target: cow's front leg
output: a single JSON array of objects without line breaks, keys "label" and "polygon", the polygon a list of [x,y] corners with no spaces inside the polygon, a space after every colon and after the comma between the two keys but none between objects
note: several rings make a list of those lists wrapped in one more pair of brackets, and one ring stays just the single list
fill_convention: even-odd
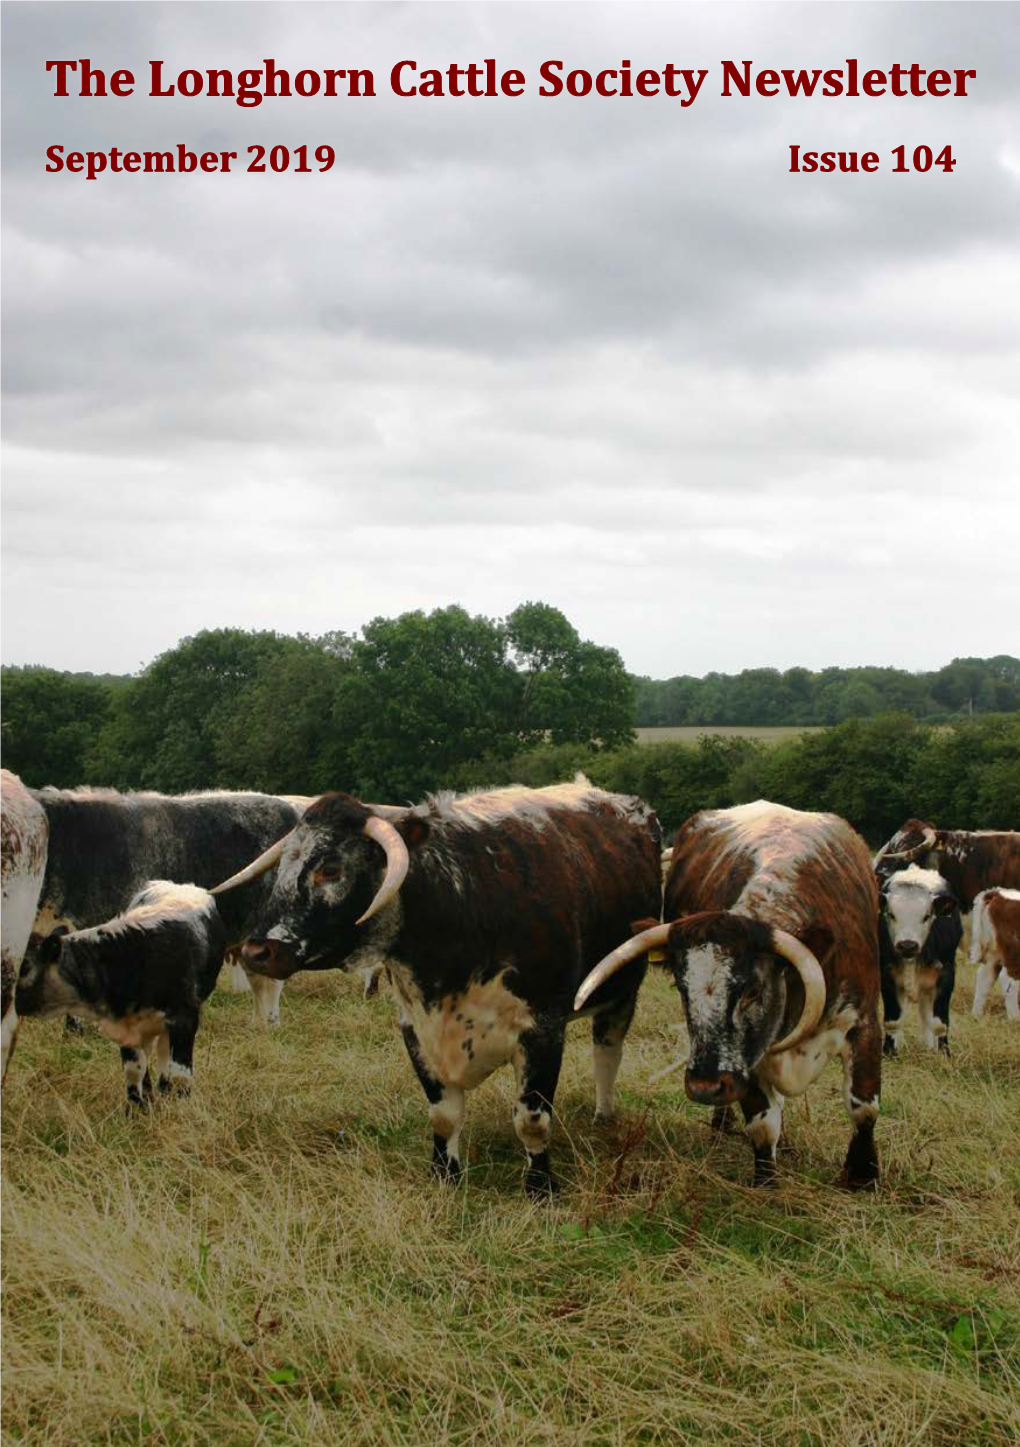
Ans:
[{"label": "cow's front leg", "polygon": [[595,1087],[595,1122],[600,1123],[611,1122],[615,1117],[615,1084],[622,1057],[624,1041],[635,1011],[636,992],[593,1016],[592,1029]]},{"label": "cow's front leg", "polygon": [[937,1041],[938,1051],[949,1054],[949,1022],[950,1004],[955,986],[955,961],[943,965],[934,991],[932,1028]]},{"label": "cow's front leg", "polygon": [[153,1086],[148,1067],[148,1055],[145,1048],[136,1049],[121,1046],[120,1053],[125,1083],[128,1112],[135,1108],[147,1107],[151,1102],[153,1095]]},{"label": "cow's front leg", "polygon": [[266,1027],[274,1027],[280,1024],[280,1002],[284,981],[253,973],[248,977],[253,996],[256,1018],[259,1023]]},{"label": "cow's front leg", "polygon": [[883,1049],[885,1054],[890,1057],[895,1055],[902,1043],[907,993],[904,978],[904,966],[883,966],[880,971],[880,978],[884,1017],[885,1035]]},{"label": "cow's front leg", "polygon": [[854,1127],[844,1167],[845,1184],[853,1190],[873,1186],[879,1176],[879,1163],[874,1138],[874,1127],[879,1111],[882,1049],[877,1019],[864,1022],[849,1032],[843,1051],[845,1102]]},{"label": "cow's front leg", "polygon": [[740,1102],[745,1122],[745,1131],[754,1149],[754,1170],[753,1185],[758,1186],[772,1185],[775,1181],[776,1167],[776,1150],[782,1127],[783,1096],[769,1086],[758,1080],[753,1080],[749,1090]]},{"label": "cow's front leg", "polygon": [[526,1188],[532,1195],[548,1195],[557,1189],[549,1158],[553,1103],[562,1061],[566,1028],[561,1024],[558,1030],[529,1030],[520,1036],[514,1055],[518,1094],[513,1111],[514,1128],[527,1153]]},{"label": "cow's front leg", "polygon": [[406,1020],[401,1022],[401,1031],[410,1060],[428,1101],[429,1117],[433,1133],[432,1171],[435,1175],[444,1181],[455,1182],[461,1177],[460,1133],[464,1117],[464,1093],[462,1089],[443,1084],[431,1072],[424,1061],[417,1036],[412,1025]]},{"label": "cow's front leg", "polygon": [[157,1048],[158,1074],[158,1089],[161,1095],[174,1094],[184,1096],[190,1094],[193,1078],[193,1050],[198,1020],[176,1021],[159,1036]]},{"label": "cow's front leg", "polygon": [[1020,1019],[1020,982],[1010,977],[1003,970],[1000,981],[1003,991],[1005,1009],[1008,1018],[1015,1021]]}]

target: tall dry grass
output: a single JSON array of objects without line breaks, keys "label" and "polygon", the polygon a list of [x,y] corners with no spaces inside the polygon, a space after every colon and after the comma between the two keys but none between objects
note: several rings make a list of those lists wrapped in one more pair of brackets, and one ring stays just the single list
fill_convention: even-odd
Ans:
[{"label": "tall dry grass", "polygon": [[753,1193],[746,1142],[710,1133],[706,1114],[684,1102],[680,1075],[648,1083],[674,1052],[677,1003],[660,977],[646,986],[622,1072],[623,1120],[610,1135],[592,1128],[588,1028],[575,1026],[559,1092],[556,1155],[564,1188],[552,1205],[533,1205],[520,1191],[521,1158],[509,1121],[512,1080],[506,1073],[469,1098],[468,1175],[461,1190],[430,1182],[425,1111],[385,1001],[365,1002],[344,976],[300,977],[286,991],[283,1027],[269,1036],[255,1031],[246,998],[216,994],[198,1038],[196,1095],[129,1122],[122,1110],[117,1051],[97,1037],[63,1041],[56,1026],[24,1026],[3,1101],[3,1442],[34,1447],[349,1444],[745,1444],[760,1447],[964,1447],[1020,1441],[1020,1032],[998,1010],[981,1023],[969,1020],[970,972],[957,992],[952,1061],[923,1054],[909,1028],[905,1058],[887,1067],[880,1135],[885,1177],[875,1197],[848,1196],[834,1186],[849,1134],[835,1068],[788,1111],[779,1190]]}]

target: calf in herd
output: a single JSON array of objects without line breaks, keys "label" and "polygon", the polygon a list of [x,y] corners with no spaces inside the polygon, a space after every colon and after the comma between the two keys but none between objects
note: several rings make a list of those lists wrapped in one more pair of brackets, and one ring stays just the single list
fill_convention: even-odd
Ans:
[{"label": "calf in herd", "polygon": [[972,1014],[979,1016],[983,1013],[990,990],[1001,970],[1000,982],[1004,987],[1006,1009],[1011,1018],[1020,1020],[1020,890],[1008,888],[993,888],[980,893],[974,901],[970,951],[971,962],[978,966]]},{"label": "calf in herd", "polygon": [[[553,1189],[549,1150],[553,1104],[574,994],[590,967],[628,932],[631,919],[660,911],[660,833],[654,814],[638,799],[602,792],[580,776],[573,784],[541,789],[508,788],[460,797],[442,795],[414,808],[378,810],[342,793],[327,794],[309,808],[300,825],[221,888],[224,892],[277,865],[272,896],[243,953],[246,969],[281,979],[298,970],[384,966],[398,1003],[402,1037],[429,1105],[435,1171],[448,1179],[459,1176],[464,1096],[503,1064],[512,1063],[518,1079],[513,1124],[527,1155],[526,1185],[535,1192]],[[613,1114],[615,1079],[645,965],[640,960],[593,994],[581,1013],[592,1017],[597,1116]]]},{"label": "calf in herd", "polygon": [[632,939],[612,952],[586,979],[574,1002],[577,1009],[650,952],[663,952],[683,1002],[691,1044],[685,1084],[690,1099],[716,1107],[720,1125],[732,1101],[740,1104],[754,1152],[756,1185],[773,1179],[784,1097],[803,1093],[833,1056],[843,1060],[846,1105],[854,1127],[845,1165],[845,1180],[852,1187],[870,1186],[879,1174],[874,1132],[880,1096],[881,1038],[878,1020],[877,887],[865,844],[842,818],[762,802],[694,815],[678,832],[665,887],[664,924],[641,920]]},{"label": "calf in herd", "polygon": [[913,865],[887,876],[882,884],[879,929],[879,949],[885,1030],[884,1053],[894,1055],[902,1042],[905,1002],[908,996],[908,973],[913,970],[923,1039],[926,1046],[948,1052],[949,1008],[955,982],[955,957],[963,935],[959,906],[946,881],[938,872]]},{"label": "calf in herd", "polygon": [[201,1005],[213,989],[223,961],[227,937],[214,900],[209,892],[191,885],[152,880],[132,899],[126,912],[102,925],[69,933],[62,928],[49,935],[27,958],[17,986],[16,1003],[20,1015],[50,1015],[68,1012],[97,1021],[100,1032],[120,1045],[129,1104],[145,1104],[153,1092],[147,1062],[157,1062],[159,1091],[189,1090],[193,1071],[193,1049]]}]

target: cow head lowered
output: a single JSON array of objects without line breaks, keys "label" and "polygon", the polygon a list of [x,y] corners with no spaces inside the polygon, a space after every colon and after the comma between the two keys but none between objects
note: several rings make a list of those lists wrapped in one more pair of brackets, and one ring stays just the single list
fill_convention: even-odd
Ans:
[{"label": "cow head lowered", "polygon": [[912,865],[891,875],[882,882],[881,899],[883,922],[892,950],[896,957],[906,960],[917,958],[923,951],[935,920],[951,916],[959,905],[949,886],[939,873]]},{"label": "cow head lowered", "polygon": [[427,834],[428,824],[416,816],[401,817],[401,811],[386,809],[393,821],[345,793],[324,794],[307,810],[300,824],[251,864],[212,891],[215,895],[240,885],[274,867],[277,871],[269,903],[241,952],[246,969],[282,980],[299,970],[340,968],[358,946],[367,943],[363,926],[396,899],[409,867],[409,850]]},{"label": "cow head lowered", "polygon": [[[684,1083],[689,1098],[701,1104],[724,1105],[740,1099],[750,1088],[752,1070],[767,1052],[778,1053],[790,1050],[816,1029],[826,1006],[826,983],[814,950],[787,932],[730,912],[705,912],[664,924],[639,923],[635,936],[610,954],[588,976],[575,998],[575,1011],[611,975],[637,956],[660,950],[681,994],[692,1046]],[[811,943],[817,948],[827,948],[831,941],[819,931]]]}]

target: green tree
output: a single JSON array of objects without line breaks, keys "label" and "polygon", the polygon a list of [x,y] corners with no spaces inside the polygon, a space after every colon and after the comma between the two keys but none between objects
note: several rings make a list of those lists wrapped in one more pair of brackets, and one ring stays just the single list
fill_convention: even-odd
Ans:
[{"label": "green tree", "polygon": [[554,744],[594,744],[607,749],[632,740],[635,699],[634,686],[617,651],[582,639],[560,610],[546,604],[529,602],[518,606],[505,621],[510,653],[521,675],[519,733],[522,740],[546,738]]},{"label": "green tree", "polygon": [[2,736],[4,764],[31,786],[74,787],[86,781],[85,754],[106,718],[112,695],[112,688],[102,683],[44,668],[9,668],[3,669],[3,715]]},{"label": "green tree", "polygon": [[140,676],[114,695],[108,717],[86,760],[90,776],[94,781],[135,788],[151,788],[169,792],[215,787],[243,787],[248,781],[216,745],[238,696],[269,660],[282,658],[295,646],[295,640],[273,633],[221,628],[200,633],[158,657]]}]

